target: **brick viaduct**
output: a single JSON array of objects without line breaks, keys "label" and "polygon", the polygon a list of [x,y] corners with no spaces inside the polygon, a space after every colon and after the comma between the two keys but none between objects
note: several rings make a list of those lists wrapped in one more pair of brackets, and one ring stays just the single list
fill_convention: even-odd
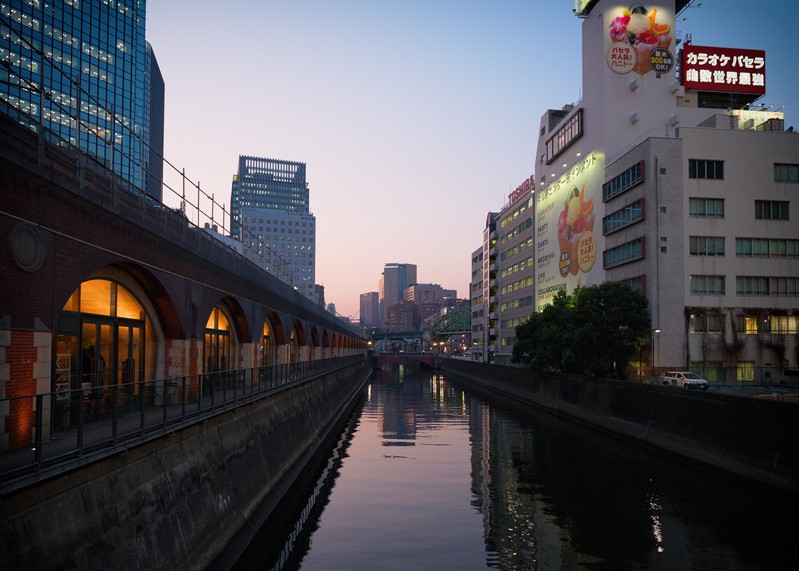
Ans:
[{"label": "brick viaduct", "polygon": [[[366,342],[346,324],[254,264],[205,231],[190,223],[182,212],[160,206],[127,189],[107,171],[80,154],[51,145],[41,137],[4,116],[0,118],[0,231],[6,244],[0,256],[0,384],[5,397],[53,392],[54,339],[65,304],[79,285],[89,279],[105,279],[121,284],[137,297],[152,324],[157,349],[152,372],[155,379],[203,373],[204,332],[209,315],[217,307],[228,316],[231,340],[230,369],[255,367],[266,326],[271,336],[270,364],[304,362],[366,353]],[[29,440],[30,414],[0,409],[0,451]]]}]

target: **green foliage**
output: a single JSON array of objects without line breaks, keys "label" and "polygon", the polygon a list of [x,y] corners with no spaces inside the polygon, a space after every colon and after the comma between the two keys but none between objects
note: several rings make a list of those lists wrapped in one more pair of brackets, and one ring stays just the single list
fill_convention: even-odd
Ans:
[{"label": "green foliage", "polygon": [[513,362],[529,364],[533,369],[580,373],[611,378],[623,378],[630,359],[649,338],[651,330],[647,298],[626,285],[607,282],[596,286],[579,287],[569,296],[563,289],[555,297],[552,304],[545,307],[516,329],[517,340],[513,350]]}]

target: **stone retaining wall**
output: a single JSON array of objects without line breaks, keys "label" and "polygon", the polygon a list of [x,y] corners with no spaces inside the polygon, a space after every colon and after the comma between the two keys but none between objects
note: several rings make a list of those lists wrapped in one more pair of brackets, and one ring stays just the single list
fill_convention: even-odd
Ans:
[{"label": "stone retaining wall", "polygon": [[454,359],[441,359],[438,364],[445,374],[451,373],[477,390],[522,410],[534,406],[627,437],[702,465],[718,469],[799,501],[799,446],[796,441],[799,428],[799,403],[765,400],[635,383],[556,374],[536,375],[528,369],[495,366]]},{"label": "stone retaining wall", "polygon": [[258,529],[258,520],[265,518],[333,428],[339,424],[354,405],[372,368],[367,361],[252,403],[166,437],[0,499],[0,569],[61,569],[203,569],[220,554],[234,537],[242,539],[241,529]]}]

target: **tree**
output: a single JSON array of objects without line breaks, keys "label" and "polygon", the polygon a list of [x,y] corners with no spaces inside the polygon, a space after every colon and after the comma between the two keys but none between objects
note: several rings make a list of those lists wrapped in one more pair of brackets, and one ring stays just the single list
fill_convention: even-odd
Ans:
[{"label": "tree", "polygon": [[647,298],[626,285],[608,282],[596,286],[578,287],[570,296],[562,290],[555,297],[552,304],[545,307],[516,329],[517,340],[513,352],[513,361],[526,363],[536,370],[555,370],[588,374],[612,378],[623,378],[631,357],[648,341],[651,329]]}]

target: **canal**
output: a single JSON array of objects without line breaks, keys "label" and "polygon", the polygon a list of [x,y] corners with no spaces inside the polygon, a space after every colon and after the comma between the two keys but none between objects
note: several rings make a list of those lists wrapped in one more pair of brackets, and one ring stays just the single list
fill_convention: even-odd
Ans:
[{"label": "canal", "polygon": [[708,471],[704,471],[538,410],[522,416],[470,394],[452,377],[398,364],[372,375],[361,402],[341,433],[333,438],[310,475],[286,497],[276,516],[265,524],[233,568],[277,570],[442,570],[446,569],[565,570],[737,570],[784,569],[796,562],[797,521],[794,506]]}]

